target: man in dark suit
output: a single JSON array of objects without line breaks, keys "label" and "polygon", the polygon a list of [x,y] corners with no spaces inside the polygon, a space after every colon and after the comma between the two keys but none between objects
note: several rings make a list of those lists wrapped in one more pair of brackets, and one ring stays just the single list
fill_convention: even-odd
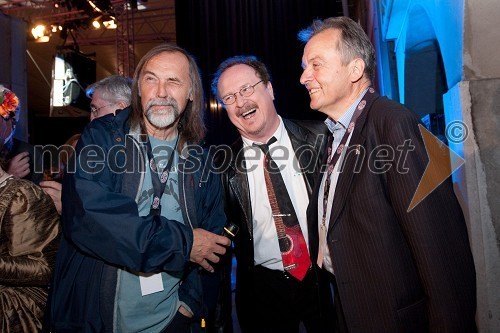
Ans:
[{"label": "man in dark suit", "polygon": [[375,66],[373,48],[367,36],[358,24],[344,16],[314,21],[312,25],[299,33],[299,39],[306,42],[302,60],[303,71],[300,81],[309,91],[311,108],[328,115],[326,122],[332,135],[327,148],[328,157],[325,161],[325,171],[308,209],[310,250],[312,258],[330,278],[334,288],[336,316],[340,332],[476,332],[475,317],[476,302],[474,265],[463,215],[453,191],[451,182],[448,178],[414,208],[408,212],[410,203],[428,162],[428,158],[419,128],[419,119],[403,106],[378,95],[370,86]]},{"label": "man in dark suit", "polygon": [[[263,63],[251,56],[237,56],[226,60],[219,66],[212,84],[214,94],[224,106],[231,121],[237,129],[241,136],[219,160],[228,219],[239,226],[240,230],[235,239],[235,252],[237,260],[236,295],[236,308],[240,326],[243,332],[299,332],[299,323],[303,322],[308,332],[325,332],[324,319],[321,314],[316,268],[311,263],[307,249],[307,225],[306,210],[315,180],[313,172],[319,165],[316,153],[324,136],[320,136],[303,126],[282,118],[277,114],[274,104],[274,95],[269,73]],[[289,218],[296,220],[294,230],[300,230],[305,240],[302,254],[307,257],[306,263],[289,264],[283,254],[282,239],[278,240],[280,236],[279,222],[281,218],[288,229]],[[276,213],[276,204],[271,203],[270,188],[277,189],[267,183],[266,164],[272,158],[279,169],[286,188],[280,198],[289,196],[293,209],[284,211],[279,199],[280,212]],[[255,145],[269,144],[269,156]],[[320,122],[317,131],[325,133],[326,127]],[[296,270],[302,267],[304,276],[297,277]],[[298,249],[301,237],[294,239],[294,246]]]}]

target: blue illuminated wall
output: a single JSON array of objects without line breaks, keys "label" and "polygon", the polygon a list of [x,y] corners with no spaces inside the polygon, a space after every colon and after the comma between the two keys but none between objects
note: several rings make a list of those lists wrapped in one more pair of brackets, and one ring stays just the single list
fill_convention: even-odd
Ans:
[{"label": "blue illuminated wall", "polygon": [[[445,0],[436,1],[432,0],[425,0],[411,1],[403,0],[383,1],[374,1],[374,9],[379,20],[380,28],[380,42],[386,44],[377,48],[378,54],[381,90],[386,92],[389,97],[397,97],[404,104],[408,93],[405,89],[408,78],[406,74],[410,67],[414,70],[421,73],[430,71],[434,68],[427,66],[430,60],[416,58],[411,56],[421,51],[422,57],[430,59],[430,53],[435,52],[437,56],[442,58],[445,82],[448,88],[452,87],[461,80],[462,67],[463,31],[463,22],[464,16],[463,1]],[[390,68],[387,59],[393,51],[396,63],[395,70]],[[397,92],[392,91],[390,80],[397,80]],[[408,64],[407,59],[409,55],[411,59]],[[388,43],[394,48],[387,47]],[[423,78],[421,83],[426,84]]]},{"label": "blue illuminated wall", "polygon": [[434,134],[446,140],[443,134],[447,123],[453,120],[461,120],[461,114],[448,103],[444,103],[446,93],[461,81],[462,74],[463,34],[463,25],[464,13],[462,1],[443,0],[439,1],[421,0],[408,1],[404,0],[373,1],[374,14],[377,19],[379,36],[376,42],[379,76],[379,82],[381,93],[404,104],[419,116]]},{"label": "blue illuminated wall", "polygon": [[500,15],[500,0],[367,0],[373,8],[374,25],[366,30],[372,32],[378,60],[378,83],[382,94],[406,104],[420,116],[428,111],[442,112],[446,126],[450,126],[448,134],[448,146],[466,162],[452,174],[455,192],[460,202],[466,219],[477,275],[477,311],[476,320],[479,332],[500,332],[500,208],[498,204],[500,179],[498,169],[500,158],[498,139],[500,130],[500,68],[497,57],[500,41],[498,22]]}]

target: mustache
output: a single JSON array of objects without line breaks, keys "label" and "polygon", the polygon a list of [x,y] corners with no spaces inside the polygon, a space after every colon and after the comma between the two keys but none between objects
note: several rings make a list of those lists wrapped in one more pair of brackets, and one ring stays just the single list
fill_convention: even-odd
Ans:
[{"label": "mustache", "polygon": [[241,108],[238,109],[237,115],[240,116],[245,113],[252,109],[257,108],[258,108],[258,105],[255,103],[246,103],[248,104],[244,104]]},{"label": "mustache", "polygon": [[151,107],[156,106],[171,106],[174,108],[178,108],[178,105],[175,99],[168,97],[170,98],[164,99],[155,99],[149,100],[147,104],[146,105],[146,110],[149,110]]}]

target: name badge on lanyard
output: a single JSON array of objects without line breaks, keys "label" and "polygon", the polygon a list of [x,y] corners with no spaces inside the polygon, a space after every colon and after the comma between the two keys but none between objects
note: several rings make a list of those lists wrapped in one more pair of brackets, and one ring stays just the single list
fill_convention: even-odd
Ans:
[{"label": "name badge on lanyard", "polygon": [[149,274],[145,273],[141,273],[139,276],[141,291],[142,296],[144,296],[158,292],[163,291],[164,289],[161,273],[151,274],[150,272]]}]

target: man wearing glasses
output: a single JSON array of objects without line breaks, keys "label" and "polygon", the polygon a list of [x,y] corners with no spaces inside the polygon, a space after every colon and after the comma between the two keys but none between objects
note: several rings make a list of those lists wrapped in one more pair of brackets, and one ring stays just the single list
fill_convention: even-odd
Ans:
[{"label": "man wearing glasses", "polygon": [[235,239],[235,252],[237,260],[236,295],[236,307],[240,326],[243,332],[298,332],[300,323],[304,324],[308,332],[327,332],[321,312],[315,265],[310,262],[307,244],[308,236],[306,218],[306,209],[316,180],[313,171],[319,167],[316,152],[322,142],[322,137],[316,134],[326,129],[323,124],[309,129],[289,120],[281,118],[276,112],[273,89],[268,71],[264,64],[252,56],[237,56],[225,60],[220,64],[212,82],[212,91],[226,110],[229,118],[241,136],[231,147],[231,154],[223,159],[221,153],[217,161],[223,184],[226,203],[226,214],[229,220],[241,228]]},{"label": "man wearing glasses", "polygon": [[111,113],[114,114],[119,109],[123,109],[131,104],[131,92],[132,80],[129,78],[117,75],[112,75],[94,83],[87,87],[86,92],[87,97],[91,98],[90,111],[91,109],[90,121]]},{"label": "man wearing glasses", "polygon": [[[90,121],[108,114],[112,114],[115,115],[116,111],[128,107],[131,103],[131,94],[132,80],[129,78],[117,75],[112,75],[94,83],[88,86],[86,90],[86,94],[88,98],[91,98],[90,111]],[[50,195],[54,202],[59,214],[61,214],[62,204],[61,200],[62,190],[62,186],[59,181],[51,180],[45,180],[39,183],[46,193]]]}]

